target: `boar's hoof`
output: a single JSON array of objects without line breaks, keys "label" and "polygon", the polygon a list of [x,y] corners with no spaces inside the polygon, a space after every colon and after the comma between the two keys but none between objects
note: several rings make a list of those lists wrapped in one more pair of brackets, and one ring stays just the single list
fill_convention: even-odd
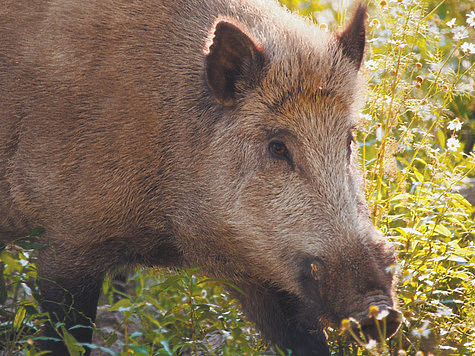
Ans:
[{"label": "boar's hoof", "polygon": [[378,320],[379,328],[380,331],[378,331],[378,325],[376,324],[376,320],[372,315],[360,321],[359,320],[359,324],[355,323],[352,326],[353,332],[357,335],[359,335],[361,330],[365,336],[367,340],[371,339],[381,341],[381,336],[384,332],[384,325],[386,325],[385,329],[386,331],[383,337],[388,338],[395,334],[400,326],[401,320],[401,313],[398,311],[391,308],[387,309],[388,315],[382,320]]}]

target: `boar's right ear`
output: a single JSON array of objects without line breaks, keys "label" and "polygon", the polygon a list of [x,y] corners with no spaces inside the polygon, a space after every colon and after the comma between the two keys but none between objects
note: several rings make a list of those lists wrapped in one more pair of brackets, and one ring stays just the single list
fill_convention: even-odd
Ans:
[{"label": "boar's right ear", "polygon": [[346,27],[343,32],[338,35],[338,41],[345,55],[350,58],[358,70],[363,59],[366,39],[365,31],[366,9],[367,9],[365,5],[360,3],[357,8],[350,23]]},{"label": "boar's right ear", "polygon": [[224,106],[233,106],[236,102],[236,97],[240,89],[253,87],[258,76],[257,71],[261,69],[264,61],[264,56],[253,41],[240,29],[235,25],[225,21],[219,21],[215,28],[213,42],[209,48],[209,52],[206,57],[206,77],[207,83],[218,103]]}]

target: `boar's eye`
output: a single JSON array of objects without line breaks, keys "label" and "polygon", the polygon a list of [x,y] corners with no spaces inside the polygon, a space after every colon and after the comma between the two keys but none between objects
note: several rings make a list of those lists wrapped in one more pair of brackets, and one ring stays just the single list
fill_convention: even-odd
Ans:
[{"label": "boar's eye", "polygon": [[288,150],[284,143],[283,143],[279,141],[271,141],[269,145],[269,149],[272,155],[280,159],[284,159],[290,162],[290,155]]}]

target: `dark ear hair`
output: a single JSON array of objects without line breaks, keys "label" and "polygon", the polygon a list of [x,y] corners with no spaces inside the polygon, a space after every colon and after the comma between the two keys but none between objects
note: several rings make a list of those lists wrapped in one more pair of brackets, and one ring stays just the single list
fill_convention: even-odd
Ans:
[{"label": "dark ear hair", "polygon": [[263,55],[254,42],[240,29],[235,25],[225,21],[221,21],[216,25],[212,44],[206,57],[206,77],[207,83],[218,103],[224,106],[233,106],[236,101],[236,96],[239,90],[238,84],[242,84],[239,87],[253,87],[258,76],[258,71],[262,68],[263,62]]},{"label": "dark ear hair", "polygon": [[358,69],[360,68],[364,53],[366,37],[365,34],[366,5],[360,3],[357,8],[350,23],[347,26],[343,32],[338,35],[338,40],[344,54],[352,60],[357,68]]}]

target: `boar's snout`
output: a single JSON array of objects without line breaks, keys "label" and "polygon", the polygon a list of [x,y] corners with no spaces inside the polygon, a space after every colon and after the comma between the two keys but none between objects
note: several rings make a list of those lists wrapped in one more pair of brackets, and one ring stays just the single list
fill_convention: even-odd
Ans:
[{"label": "boar's snout", "polygon": [[380,236],[369,231],[365,234],[343,234],[337,243],[337,239],[330,241],[320,250],[319,257],[306,256],[303,264],[308,267],[299,275],[304,297],[308,303],[319,306],[320,318],[334,325],[339,325],[343,320],[348,319],[352,321],[344,328],[350,328],[359,336],[361,331],[367,339],[379,340],[392,336],[399,328],[401,317],[399,312],[395,308],[394,277],[389,267],[395,263],[395,254],[391,247]]},{"label": "boar's snout", "polygon": [[353,319],[358,322],[351,322],[351,328],[356,335],[359,335],[361,330],[365,336],[367,340],[371,339],[380,341],[382,337],[388,338],[396,333],[401,323],[401,312],[389,307],[387,308],[378,308],[379,310],[378,314],[381,316],[385,316],[385,318],[378,317],[378,315],[372,315],[368,314],[365,318]]}]

